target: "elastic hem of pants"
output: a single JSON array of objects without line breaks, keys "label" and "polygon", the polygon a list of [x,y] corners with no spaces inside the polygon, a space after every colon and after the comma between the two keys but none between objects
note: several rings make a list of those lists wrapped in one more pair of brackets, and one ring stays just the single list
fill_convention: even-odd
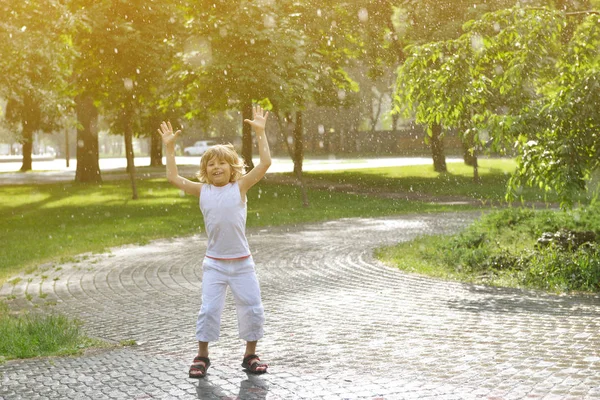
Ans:
[{"label": "elastic hem of pants", "polygon": [[197,341],[201,342],[205,342],[209,343],[211,342],[215,342],[219,341],[219,338],[213,339],[209,339],[207,340],[203,338],[196,337]]},{"label": "elastic hem of pants", "polygon": [[263,335],[258,335],[247,338],[249,337],[241,337],[240,335],[239,339],[241,339],[245,341],[250,342],[257,341],[263,338],[265,336]]}]

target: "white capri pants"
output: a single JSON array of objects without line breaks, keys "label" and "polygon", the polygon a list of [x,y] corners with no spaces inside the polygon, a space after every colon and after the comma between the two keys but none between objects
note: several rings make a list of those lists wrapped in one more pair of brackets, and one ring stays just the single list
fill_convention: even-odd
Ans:
[{"label": "white capri pants", "polygon": [[217,260],[205,257],[203,263],[202,294],[202,302],[196,325],[196,337],[198,341],[207,342],[218,341],[220,331],[221,317],[225,302],[226,291],[229,286],[233,295],[237,310],[239,337],[246,341],[257,341],[263,337],[264,313],[258,280],[255,271],[255,265],[252,257],[233,260]]}]

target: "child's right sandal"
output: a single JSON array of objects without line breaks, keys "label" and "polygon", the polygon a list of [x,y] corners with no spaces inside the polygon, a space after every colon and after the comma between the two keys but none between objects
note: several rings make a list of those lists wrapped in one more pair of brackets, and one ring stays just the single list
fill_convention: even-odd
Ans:
[{"label": "child's right sandal", "polygon": [[210,365],[210,361],[208,357],[198,356],[194,358],[193,364],[190,366],[189,373],[189,378],[205,378],[207,369]]},{"label": "child's right sandal", "polygon": [[257,355],[254,354],[246,356],[243,360],[242,367],[252,374],[262,374],[267,372],[268,364],[260,363],[260,359]]}]

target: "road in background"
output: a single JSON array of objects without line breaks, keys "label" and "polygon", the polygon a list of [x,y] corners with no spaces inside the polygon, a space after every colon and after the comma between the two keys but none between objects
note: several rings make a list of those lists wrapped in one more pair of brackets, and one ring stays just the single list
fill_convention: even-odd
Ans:
[{"label": "road in background", "polygon": [[[21,166],[21,162],[0,162],[0,185],[38,182],[42,181],[49,182],[68,181],[74,179],[77,161],[72,159],[67,169],[65,159],[57,159],[50,161],[33,161],[33,171],[25,173],[18,172]],[[396,158],[386,158],[338,159],[334,158],[322,159],[304,159],[303,166],[303,171],[329,171],[399,166],[420,165],[433,165],[430,157],[398,157]],[[106,172],[118,170],[123,170],[126,166],[126,158],[102,158],[99,160],[101,172]],[[179,156],[176,161],[182,173],[188,174],[199,166],[200,157],[191,157]],[[288,158],[273,158],[273,162],[268,172],[274,173],[293,172],[293,162]],[[150,157],[135,157],[136,168],[149,165]],[[446,162],[463,162],[461,158],[447,158]],[[258,157],[253,162],[258,163]]]}]

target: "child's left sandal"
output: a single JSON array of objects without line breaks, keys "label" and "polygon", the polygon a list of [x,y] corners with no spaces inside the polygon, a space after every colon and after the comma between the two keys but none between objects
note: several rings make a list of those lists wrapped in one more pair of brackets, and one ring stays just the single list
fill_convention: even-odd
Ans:
[{"label": "child's left sandal", "polygon": [[242,366],[245,370],[253,374],[262,374],[267,372],[268,365],[260,362],[260,358],[257,355],[253,354],[247,356],[243,358]]}]

